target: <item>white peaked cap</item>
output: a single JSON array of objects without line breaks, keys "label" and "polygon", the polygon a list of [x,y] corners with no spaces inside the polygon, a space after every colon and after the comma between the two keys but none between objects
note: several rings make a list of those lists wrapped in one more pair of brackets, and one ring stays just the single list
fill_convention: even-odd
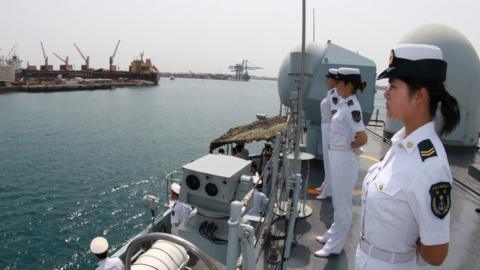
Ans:
[{"label": "white peaked cap", "polygon": [[447,72],[447,62],[443,60],[443,54],[441,49],[435,45],[419,44],[400,44],[390,50],[389,64],[388,68],[381,72],[377,79],[405,77],[414,77],[427,78],[436,80],[445,81]]},{"label": "white peaked cap", "polygon": [[105,253],[108,249],[108,241],[103,237],[95,237],[91,242],[90,247],[90,251],[94,254],[101,254]]},{"label": "white peaked cap", "polygon": [[328,71],[328,73],[335,75],[338,73],[338,69],[334,68],[330,68]]},{"label": "white peaked cap", "polygon": [[395,57],[400,58],[411,60],[432,59],[436,59],[443,60],[443,54],[440,48],[436,46],[432,45],[420,44],[400,44],[392,49],[394,53]]},{"label": "white peaked cap", "polygon": [[338,70],[338,74],[345,75],[358,75],[360,74],[360,70],[357,68],[339,68]]},{"label": "white peaked cap", "polygon": [[174,193],[179,194],[180,194],[180,191],[181,187],[178,183],[174,183],[171,185],[171,189]]}]

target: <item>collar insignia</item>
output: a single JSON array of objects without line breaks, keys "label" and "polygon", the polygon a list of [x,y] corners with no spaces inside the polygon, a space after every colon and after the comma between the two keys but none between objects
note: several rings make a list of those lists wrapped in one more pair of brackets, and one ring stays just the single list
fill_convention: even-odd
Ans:
[{"label": "collar insignia", "polygon": [[337,105],[338,101],[338,97],[332,97],[332,101],[334,105]]}]

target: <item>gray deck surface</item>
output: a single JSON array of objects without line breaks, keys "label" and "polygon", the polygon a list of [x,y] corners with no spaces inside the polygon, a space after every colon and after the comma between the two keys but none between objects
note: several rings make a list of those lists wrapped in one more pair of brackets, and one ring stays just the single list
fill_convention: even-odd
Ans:
[{"label": "gray deck surface", "polygon": [[[360,170],[354,193],[353,206],[353,221],[347,242],[341,254],[327,258],[319,258],[314,256],[314,252],[323,246],[315,241],[315,237],[324,233],[333,221],[333,209],[331,199],[322,201],[316,200],[314,194],[308,194],[307,202],[313,209],[312,216],[298,221],[295,233],[296,244],[292,250],[292,254],[288,262],[288,269],[340,269],[355,269],[355,251],[359,240],[361,219],[360,206],[361,202],[359,190],[366,171],[375,162],[374,159],[380,159],[390,147],[381,138],[369,132],[369,141],[365,148],[366,152],[364,156],[360,158]],[[478,153],[472,154],[449,154],[449,159],[452,165],[452,172],[455,180],[453,186],[450,249],[446,260],[441,267],[426,266],[421,267],[417,269],[480,269],[480,214],[474,211],[480,206],[480,183],[467,174],[468,165],[479,160]],[[316,160],[311,162],[310,184],[311,188],[319,186],[323,180],[323,166],[321,162]],[[263,264],[263,253],[257,269],[275,269]]]}]

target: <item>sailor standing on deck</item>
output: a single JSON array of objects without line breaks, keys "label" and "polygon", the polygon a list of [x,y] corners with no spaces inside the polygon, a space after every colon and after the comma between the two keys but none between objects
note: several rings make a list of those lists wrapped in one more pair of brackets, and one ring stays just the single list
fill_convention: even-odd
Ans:
[{"label": "sailor standing on deck", "polygon": [[191,206],[188,205],[178,200],[180,192],[181,186],[177,183],[173,183],[171,186],[171,197],[173,201],[173,204],[171,212],[171,233],[175,235],[178,235],[178,228],[185,222],[186,218],[190,215],[191,211]]},{"label": "sailor standing on deck", "polygon": [[388,78],[390,85],[385,94],[388,118],[401,120],[405,126],[392,137],[392,146],[382,161],[372,166],[366,176],[363,184],[362,207],[362,226],[361,239],[356,254],[356,269],[408,270],[416,268],[417,261],[424,261],[432,265],[441,265],[447,255],[449,239],[451,198],[450,194],[452,178],[445,150],[435,128],[434,120],[438,106],[442,115],[440,134],[450,133],[458,124],[460,117],[458,103],[446,90],[444,84],[446,77],[447,64],[444,60],[441,49],[432,45],[405,44],[396,46],[391,52],[389,67],[379,75],[378,79]]},{"label": "sailor standing on deck", "polygon": [[327,92],[326,98],[322,100],[320,104],[321,114],[322,149],[323,156],[324,172],[325,177],[323,182],[321,186],[317,188],[321,193],[316,198],[321,200],[330,197],[332,193],[331,188],[331,179],[330,164],[328,156],[328,141],[330,126],[331,119],[338,109],[338,105],[340,101],[335,87],[336,83],[337,69],[328,69],[328,73],[326,74]]},{"label": "sailor standing on deck", "polygon": [[95,270],[123,270],[124,266],[123,262],[118,257],[112,258],[108,257],[108,247],[109,249],[108,241],[103,237],[95,237],[91,242],[90,247],[90,251],[100,260],[95,266]]},{"label": "sailor standing on deck", "polygon": [[339,96],[342,97],[338,110],[332,118],[329,135],[329,151],[330,167],[332,178],[336,181],[331,181],[332,193],[332,198],[334,210],[334,222],[328,231],[322,236],[318,236],[316,240],[325,245],[322,249],[315,252],[315,256],[326,257],[332,254],[339,254],[342,250],[347,238],[350,228],[352,220],[352,194],[355,183],[358,177],[358,156],[353,152],[367,142],[367,137],[362,119],[362,114],[361,107],[356,97],[356,93],[365,89],[366,83],[362,81],[359,69],[355,68],[339,68],[337,75],[337,91]]}]

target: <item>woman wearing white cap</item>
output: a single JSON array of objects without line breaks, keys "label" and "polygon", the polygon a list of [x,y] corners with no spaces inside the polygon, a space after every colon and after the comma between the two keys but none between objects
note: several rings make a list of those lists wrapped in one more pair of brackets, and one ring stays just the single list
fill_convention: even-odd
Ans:
[{"label": "woman wearing white cap", "polygon": [[181,202],[178,200],[181,188],[181,186],[177,183],[173,183],[171,186],[171,197],[174,202],[172,207],[171,214],[171,233],[175,235],[178,235],[178,229],[182,224],[188,216],[192,210],[190,206]]},{"label": "woman wearing white cap", "polygon": [[332,254],[339,254],[342,250],[348,235],[352,220],[352,192],[358,176],[358,159],[353,150],[362,146],[367,142],[367,137],[362,119],[362,114],[361,107],[356,97],[357,90],[363,91],[366,85],[361,79],[360,71],[356,68],[339,68],[337,74],[337,89],[338,95],[342,98],[338,110],[334,115],[330,124],[329,143],[329,149],[330,169],[332,177],[336,181],[331,181],[332,193],[332,198],[334,210],[334,222],[327,232],[322,236],[318,236],[316,240],[325,245],[322,249],[315,252],[315,256],[326,257]]},{"label": "woman wearing white cap", "polygon": [[324,173],[325,177],[322,183],[321,187],[316,189],[322,192],[317,197],[317,199],[325,199],[331,196],[331,183],[330,185],[331,178],[330,165],[328,151],[328,141],[330,126],[331,119],[333,114],[338,110],[339,96],[338,98],[336,87],[335,89],[336,83],[337,69],[330,68],[326,76],[326,82],[328,91],[326,97],[320,102],[321,118],[322,146],[323,159],[324,167]]},{"label": "woman wearing white cap", "polygon": [[424,261],[433,265],[440,265],[446,257],[448,251],[451,199],[450,195],[452,178],[445,150],[440,139],[435,130],[434,119],[439,105],[443,120],[440,127],[440,134],[450,133],[458,123],[460,118],[458,102],[446,90],[444,86],[447,64],[443,59],[442,51],[437,46],[404,44],[396,47],[391,51],[389,67],[379,75],[378,79],[388,78],[390,85],[385,94],[388,118],[401,120],[405,126],[392,137],[392,146],[381,162],[372,166],[366,176],[363,184],[362,227],[361,237],[356,256],[356,269],[408,270],[416,268],[417,261]]},{"label": "woman wearing white cap", "polygon": [[108,258],[108,247],[109,249],[108,241],[103,237],[95,237],[91,242],[90,247],[90,251],[100,260],[95,266],[95,270],[123,270],[124,266],[123,262],[118,257],[112,258]]}]

